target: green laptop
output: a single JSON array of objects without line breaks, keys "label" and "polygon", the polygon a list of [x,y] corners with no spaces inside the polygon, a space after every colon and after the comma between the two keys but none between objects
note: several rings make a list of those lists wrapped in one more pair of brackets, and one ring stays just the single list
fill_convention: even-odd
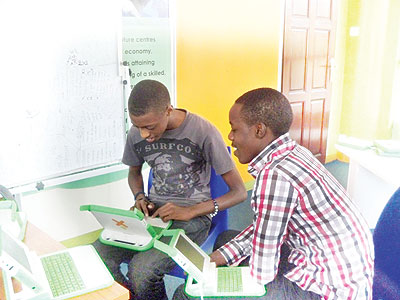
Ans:
[{"label": "green laptop", "polygon": [[145,217],[143,213],[135,208],[134,210],[127,210],[97,205],[84,205],[80,207],[80,211],[90,211],[103,228],[99,238],[102,243],[110,245],[138,251],[144,251],[153,247],[154,241],[161,237],[164,231],[170,227],[172,221],[164,222],[159,218]]}]

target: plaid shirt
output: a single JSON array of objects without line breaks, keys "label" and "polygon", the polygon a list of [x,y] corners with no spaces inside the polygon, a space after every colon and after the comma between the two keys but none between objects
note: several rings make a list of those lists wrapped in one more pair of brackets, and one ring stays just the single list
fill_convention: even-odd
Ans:
[{"label": "plaid shirt", "polygon": [[373,259],[373,246],[371,234],[365,221],[340,184],[307,149],[298,145],[285,134],[268,145],[248,166],[249,173],[256,178],[251,200],[251,204],[254,215],[252,224],[245,229],[234,239],[219,249],[229,265],[236,264],[249,255],[251,274],[260,284],[267,284],[277,276],[281,245],[285,243],[292,249],[288,261],[296,266],[284,275],[303,289],[321,295],[322,299],[372,299]]}]

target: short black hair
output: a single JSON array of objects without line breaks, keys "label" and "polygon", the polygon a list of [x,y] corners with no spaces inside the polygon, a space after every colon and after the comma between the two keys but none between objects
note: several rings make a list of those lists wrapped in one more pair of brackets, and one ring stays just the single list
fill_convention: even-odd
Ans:
[{"label": "short black hair", "polygon": [[259,88],[247,92],[238,98],[235,102],[237,104],[242,104],[241,111],[241,118],[247,125],[251,126],[261,122],[271,129],[272,133],[277,137],[288,132],[292,123],[293,117],[291,106],[287,98],[280,92],[271,88]]},{"label": "short black hair", "polygon": [[160,82],[153,80],[142,80],[134,86],[131,92],[128,102],[128,107],[129,113],[135,116],[141,116],[150,112],[163,112],[170,104],[170,96],[167,88]]}]

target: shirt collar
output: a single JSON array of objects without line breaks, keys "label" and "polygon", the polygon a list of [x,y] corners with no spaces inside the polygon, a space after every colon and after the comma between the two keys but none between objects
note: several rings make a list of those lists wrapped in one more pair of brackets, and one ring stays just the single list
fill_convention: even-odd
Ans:
[{"label": "shirt collar", "polygon": [[248,168],[248,172],[255,178],[265,166],[273,161],[273,160],[277,155],[281,156],[282,152],[286,152],[289,150],[293,149],[295,145],[295,141],[291,140],[288,133],[287,133],[280,136],[268,145],[249,163]]}]

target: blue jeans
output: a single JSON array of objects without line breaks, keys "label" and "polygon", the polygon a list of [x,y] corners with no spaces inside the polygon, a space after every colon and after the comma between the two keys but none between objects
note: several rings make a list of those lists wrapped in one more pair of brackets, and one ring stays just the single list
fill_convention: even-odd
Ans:
[{"label": "blue jeans", "polygon": [[[281,260],[279,265],[278,274],[274,280],[266,285],[267,291],[266,295],[259,297],[232,297],[234,298],[223,297],[224,300],[232,299],[233,300],[246,299],[253,300],[257,299],[258,300],[321,300],[321,296],[314,293],[303,290],[294,283],[282,276],[294,266],[286,261],[290,253],[289,248],[284,244],[281,249]],[[239,231],[231,230],[227,230],[219,235],[216,241],[214,248],[214,251],[229,241],[239,233]],[[176,289],[172,300],[179,300],[196,299],[188,296],[184,291],[184,283]],[[240,264],[245,265],[249,260],[245,261]],[[215,299],[217,298],[205,298],[208,299]]]},{"label": "blue jeans", "polygon": [[[106,245],[97,240],[93,245],[113,275],[115,280],[130,290],[131,294],[131,299],[144,300],[168,300],[163,279],[165,274],[169,273],[177,264],[167,255],[154,248],[141,252]],[[206,240],[210,227],[211,221],[207,216],[202,216],[193,219],[187,222],[181,221],[174,221],[170,229],[180,228],[184,230],[187,236],[200,245]],[[128,262],[128,281],[123,275],[120,270],[120,264],[124,262]],[[162,237],[160,240],[168,243],[170,238]]]}]

